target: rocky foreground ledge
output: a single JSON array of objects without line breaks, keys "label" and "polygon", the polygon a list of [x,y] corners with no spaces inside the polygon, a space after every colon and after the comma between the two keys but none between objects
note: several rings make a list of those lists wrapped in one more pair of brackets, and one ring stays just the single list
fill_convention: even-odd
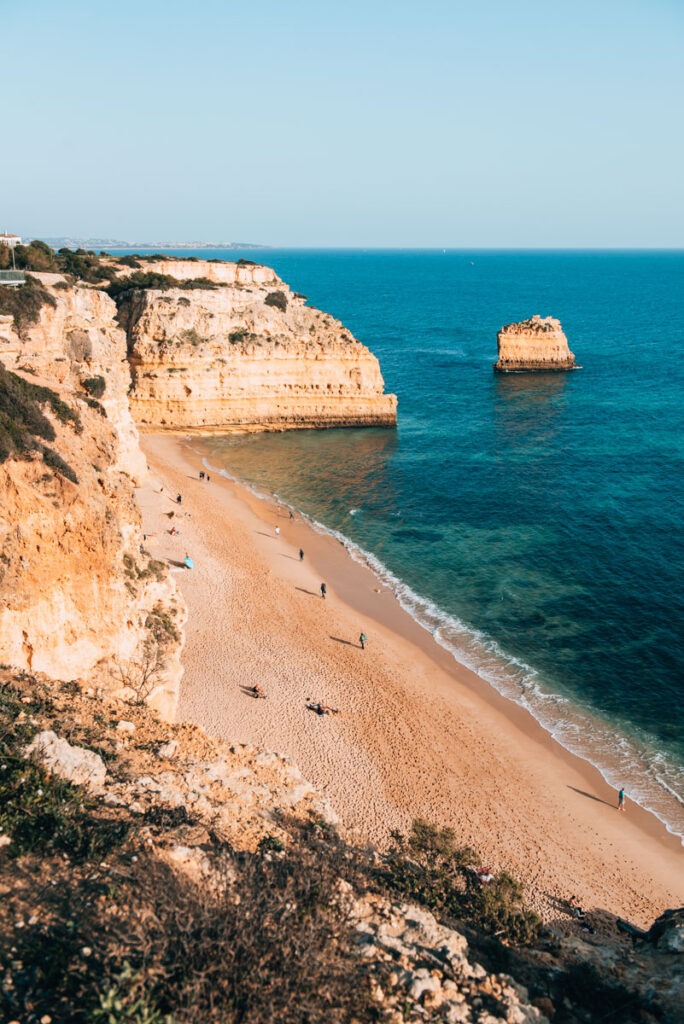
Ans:
[{"label": "rocky foreground ledge", "polygon": [[[113,1022],[117,1024],[238,1024],[364,1024],[375,1021],[390,1024],[598,1024],[606,1021],[676,1024],[681,1003],[684,915],[664,919],[632,949],[628,937],[574,939],[542,931],[518,904],[513,881],[504,874],[485,886],[467,868],[474,852],[457,846],[451,833],[419,822],[385,854],[355,845],[340,833],[333,811],[286,757],[247,745],[210,739],[196,726],[166,723],[145,703],[114,697],[98,688],[0,669],[0,890],[4,911],[0,919],[0,1018],[9,1022]],[[468,909],[466,918],[455,919],[454,908]]]},{"label": "rocky foreground ledge", "polygon": [[545,318],[537,314],[527,320],[503,326],[498,334],[498,359],[494,366],[494,370],[499,372],[544,371],[562,371],[578,369],[574,355],[570,350],[559,320],[550,316]]}]

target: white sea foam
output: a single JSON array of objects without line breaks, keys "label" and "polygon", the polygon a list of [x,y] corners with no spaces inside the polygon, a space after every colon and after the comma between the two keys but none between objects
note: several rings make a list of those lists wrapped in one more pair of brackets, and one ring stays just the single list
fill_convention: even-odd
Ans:
[{"label": "white sea foam", "polygon": [[[302,515],[318,533],[333,537],[343,545],[352,559],[370,569],[381,583],[391,590],[404,610],[461,664],[467,667],[501,694],[527,710],[561,746],[593,765],[608,784],[617,790],[624,785],[631,800],[655,815],[670,833],[679,837],[684,845],[684,772],[660,754],[617,732],[608,724],[566,697],[547,688],[534,668],[525,662],[504,652],[492,637],[467,625],[415,591],[399,578],[372,553],[360,547],[339,531],[329,527],[278,498],[279,503]],[[222,469],[218,470],[203,457],[202,462],[205,468],[243,486],[259,499],[272,500],[274,496]],[[351,515],[361,510],[350,510]]]}]

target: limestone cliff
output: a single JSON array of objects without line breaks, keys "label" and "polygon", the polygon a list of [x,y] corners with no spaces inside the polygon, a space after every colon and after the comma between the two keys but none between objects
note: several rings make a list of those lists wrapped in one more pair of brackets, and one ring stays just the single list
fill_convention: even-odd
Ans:
[{"label": "limestone cliff", "polygon": [[560,321],[552,317],[541,318],[538,314],[524,321],[504,326],[498,334],[498,360],[494,365],[494,369],[501,372],[522,371],[548,371],[569,370],[577,368],[574,355],[569,349],[566,336],[562,330]]},{"label": "limestone cliff", "polygon": [[216,283],[214,289],[132,289],[120,299],[120,321],[127,331],[133,386],[129,400],[136,423],[149,428],[189,428],[231,430],[373,425],[390,426],[396,424],[396,397],[383,393],[384,383],[376,357],[333,317],[307,306],[305,297],[292,292],[268,267],[175,260],[146,263],[146,270],[188,281],[199,277]]},{"label": "limestone cliff", "polygon": [[0,365],[4,366],[0,392],[0,425],[12,444],[0,452],[0,662],[63,679],[85,678],[146,697],[167,716],[174,712],[181,670],[179,654],[186,611],[165,565],[152,560],[143,549],[140,519],[132,484],[143,477],[145,465],[127,403],[129,380],[124,334],[113,321],[114,303],[102,292],[85,287],[63,287],[58,276],[42,275],[42,283],[51,299],[43,304],[38,321],[18,334],[8,317],[0,325]]},{"label": "limestone cliff", "polygon": [[102,377],[103,389],[97,398],[117,436],[116,467],[125,471],[138,483],[143,479],[146,469],[145,459],[138,445],[138,434],[130,412],[127,393],[130,385],[130,372],[127,360],[125,333],[116,324],[116,305],[104,291],[77,284],[69,286],[61,275],[44,273],[31,275],[47,290],[52,302],[47,302],[41,307],[38,320],[19,335],[10,316],[0,317],[0,358],[9,370],[20,364],[33,374],[43,375],[49,381],[83,393],[82,382]]}]

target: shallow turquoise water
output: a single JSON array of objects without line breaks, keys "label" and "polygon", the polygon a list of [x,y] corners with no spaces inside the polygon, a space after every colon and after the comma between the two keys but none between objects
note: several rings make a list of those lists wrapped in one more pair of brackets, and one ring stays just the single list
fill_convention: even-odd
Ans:
[{"label": "shallow turquoise water", "polygon": [[[283,498],[371,554],[406,606],[447,646],[501,690],[528,707],[562,742],[599,764],[607,777],[684,834],[684,734],[681,709],[684,693],[682,512],[684,508],[684,460],[682,430],[684,315],[684,253],[326,251],[269,251],[237,254],[267,263],[313,304],[339,317],[379,358],[388,389],[399,395],[398,430],[339,430],[211,439],[204,444],[209,461]],[[559,316],[582,371],[558,375],[493,375],[498,327],[535,313]]]}]

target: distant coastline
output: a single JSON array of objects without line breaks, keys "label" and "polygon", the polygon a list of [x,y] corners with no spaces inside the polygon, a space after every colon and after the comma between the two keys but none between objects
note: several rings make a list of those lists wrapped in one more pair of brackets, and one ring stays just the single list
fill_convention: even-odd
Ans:
[{"label": "distant coastline", "polygon": [[47,244],[56,249],[63,248],[77,248],[105,250],[133,249],[158,251],[182,249],[192,250],[197,249],[268,249],[272,247],[266,245],[243,242],[207,242],[203,241],[181,242],[133,242],[104,238],[53,237],[44,239]]}]

